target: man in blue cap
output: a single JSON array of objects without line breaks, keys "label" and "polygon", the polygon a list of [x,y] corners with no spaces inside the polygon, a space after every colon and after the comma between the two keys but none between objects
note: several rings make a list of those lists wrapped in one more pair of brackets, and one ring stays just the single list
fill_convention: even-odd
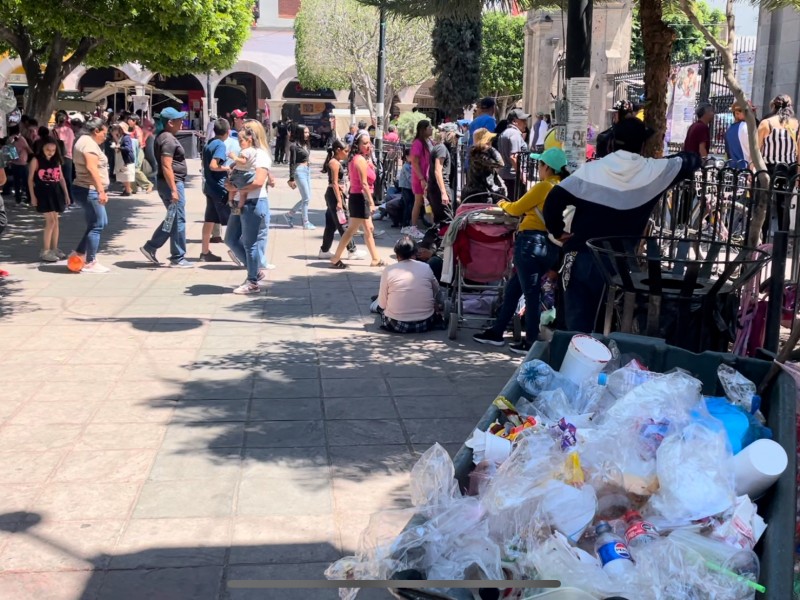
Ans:
[{"label": "man in blue cap", "polygon": [[186,249],[186,228],[185,185],[187,169],[184,149],[175,135],[181,128],[187,114],[169,106],[159,114],[164,128],[155,141],[155,153],[159,162],[159,167],[156,184],[158,192],[168,212],[166,220],[159,225],[151,238],[140,250],[148,260],[157,265],[162,264],[156,257],[156,251],[170,239],[170,267],[183,268],[190,268],[194,265],[185,259]]}]

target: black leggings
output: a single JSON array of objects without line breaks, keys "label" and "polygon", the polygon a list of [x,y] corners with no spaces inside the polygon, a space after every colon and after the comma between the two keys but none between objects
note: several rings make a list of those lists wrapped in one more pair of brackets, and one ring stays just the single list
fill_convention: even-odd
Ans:
[{"label": "black leggings", "polygon": [[[325,197],[327,208],[325,216],[325,228],[323,234],[323,238],[320,250],[327,253],[331,249],[336,231],[342,236],[345,230],[344,225],[340,224],[336,214],[337,210],[337,199],[334,191],[332,187],[328,186]],[[351,252],[355,251],[356,246],[352,239],[347,245],[347,250]]]}]

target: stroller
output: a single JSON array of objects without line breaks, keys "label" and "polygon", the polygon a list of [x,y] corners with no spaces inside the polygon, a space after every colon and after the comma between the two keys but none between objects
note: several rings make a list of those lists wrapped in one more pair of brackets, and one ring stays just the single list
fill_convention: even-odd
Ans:
[{"label": "stroller", "polygon": [[484,204],[463,204],[457,209],[455,218],[450,224],[444,237],[444,266],[441,283],[451,284],[449,297],[448,334],[450,339],[456,339],[459,327],[470,321],[482,323],[491,322],[511,271],[514,237],[518,224],[518,219],[505,213],[502,209]]}]

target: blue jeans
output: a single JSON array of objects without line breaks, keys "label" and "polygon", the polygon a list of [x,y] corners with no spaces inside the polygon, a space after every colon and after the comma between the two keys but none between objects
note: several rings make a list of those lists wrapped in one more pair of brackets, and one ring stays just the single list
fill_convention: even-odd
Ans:
[{"label": "blue jeans", "polygon": [[263,198],[247,200],[242,208],[241,215],[231,215],[226,228],[225,243],[241,262],[246,265],[248,281],[254,283],[258,282],[258,271],[266,261],[265,249],[268,232],[270,215],[268,198]]},{"label": "blue jeans", "polygon": [[[177,204],[178,210],[171,229],[168,233],[162,230],[163,221],[158,225],[151,238],[145,245],[147,249],[153,252],[162,247],[170,239],[170,262],[178,262],[184,259],[186,252],[186,225],[185,192],[184,181],[175,181],[179,199]],[[161,179],[157,179],[157,190],[167,210],[172,202],[171,197],[172,193],[167,183]]]},{"label": "blue jeans", "polygon": [[70,158],[64,158],[62,166],[62,173],[66,183],[69,197],[72,202],[74,200],[73,183],[73,174],[74,170],[73,165],[73,160]]},{"label": "blue jeans", "polygon": [[567,330],[588,333],[594,332],[597,320],[599,308],[603,298],[605,283],[602,273],[590,251],[586,249],[577,253],[571,267],[564,292],[565,318]]},{"label": "blue jeans", "polygon": [[13,187],[16,204],[21,203],[23,194],[27,196],[28,192],[28,165],[26,164],[22,165],[14,163],[10,163],[10,168],[13,179]]},{"label": "blue jeans", "polygon": [[525,321],[526,341],[530,344],[536,341],[539,331],[541,310],[540,293],[542,276],[548,271],[554,268],[558,259],[558,248],[547,239],[547,233],[529,230],[524,230],[517,235],[514,250],[514,262],[516,270],[516,276],[509,279],[504,294],[503,304],[492,328],[493,333],[501,334],[505,331],[516,310],[520,297],[525,296]]},{"label": "blue jeans", "polygon": [[105,206],[99,202],[99,196],[96,190],[75,185],[73,189],[75,200],[83,207],[87,228],[76,248],[76,253],[85,254],[85,260],[87,264],[93,262],[96,258],[100,242],[101,232],[109,224]]},{"label": "blue jeans", "polygon": [[295,180],[297,188],[300,193],[301,198],[290,211],[294,215],[300,208],[302,211],[302,219],[304,224],[308,222],[308,208],[311,196],[311,190],[310,169],[308,165],[301,165],[296,167],[295,176]]}]

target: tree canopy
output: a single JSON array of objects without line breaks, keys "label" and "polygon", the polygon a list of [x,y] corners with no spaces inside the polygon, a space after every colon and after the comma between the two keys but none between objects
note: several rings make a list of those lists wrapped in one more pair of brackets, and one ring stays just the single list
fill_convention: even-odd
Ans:
[{"label": "tree canopy", "polygon": [[455,20],[447,18],[436,18],[433,34],[433,53],[435,64],[433,71],[436,81],[432,90],[437,107],[450,117],[461,118],[460,112],[478,99],[481,70],[482,25],[480,19],[464,20]]},{"label": "tree canopy", "polygon": [[[354,88],[366,101],[371,114],[375,114],[374,103],[377,96],[377,75],[379,24],[379,10],[354,0],[303,0],[294,24],[296,42],[295,55],[299,82],[305,87],[311,89],[329,88],[340,89]],[[432,60],[431,53],[431,41],[432,19],[416,19],[412,21],[395,16],[389,16],[386,29],[386,114],[395,92],[403,87],[420,84],[431,77]]]},{"label": "tree canopy", "polygon": [[[662,21],[675,32],[672,50],[672,61],[677,62],[688,62],[703,59],[703,50],[708,43],[701,32],[694,26],[680,8],[667,5]],[[723,11],[710,7],[705,1],[701,0],[694,5],[699,19],[708,26],[710,31],[718,35],[721,31],[725,18]],[[639,3],[635,3],[633,9],[631,63],[640,64],[644,61],[644,46],[641,31],[641,21],[639,13]]]},{"label": "tree canopy", "polygon": [[25,111],[41,119],[48,118],[53,108],[58,89],[63,79],[82,63],[93,66],[116,65],[134,61],[151,70],[169,75],[224,69],[233,65],[248,35],[252,19],[252,0],[162,0],[157,3],[147,0],[37,0],[33,2],[22,0],[0,0],[0,48],[20,58],[28,80],[29,92]]},{"label": "tree canopy", "polygon": [[491,11],[484,14],[483,23],[482,49],[480,64],[480,95],[497,97],[500,108],[499,114],[505,114],[503,108],[511,105],[522,96],[523,86],[524,54],[524,32],[526,20],[524,16],[512,16],[506,13]]}]

